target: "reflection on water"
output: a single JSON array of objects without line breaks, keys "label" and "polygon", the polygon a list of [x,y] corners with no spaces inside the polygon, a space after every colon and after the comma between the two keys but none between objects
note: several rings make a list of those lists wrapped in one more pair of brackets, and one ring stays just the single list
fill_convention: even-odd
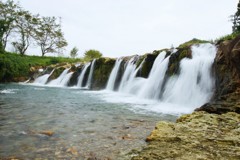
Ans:
[{"label": "reflection on water", "polygon": [[146,104],[137,104],[142,106],[136,109],[132,103],[106,102],[106,95],[111,97],[111,93],[83,91],[77,89],[30,86],[15,84],[2,85],[0,87],[0,159],[3,158],[15,157],[21,159],[33,159],[37,158],[50,159],[86,159],[90,157],[102,159],[127,159],[123,156],[133,149],[140,148],[146,144],[144,140],[154,127],[156,122],[162,119],[173,121],[177,118],[173,115],[168,115],[142,110]]}]

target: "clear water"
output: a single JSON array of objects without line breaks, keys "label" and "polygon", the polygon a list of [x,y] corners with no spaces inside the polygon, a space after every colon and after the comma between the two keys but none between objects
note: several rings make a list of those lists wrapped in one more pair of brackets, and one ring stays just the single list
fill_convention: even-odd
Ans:
[{"label": "clear water", "polygon": [[[145,138],[154,128],[157,121],[162,120],[175,121],[177,115],[165,114],[158,113],[145,108],[155,104],[151,102],[143,102],[135,101],[128,96],[122,96],[112,92],[100,91],[86,91],[74,88],[62,88],[14,84],[0,84],[0,159],[15,157],[21,159],[81,159],[94,158],[103,159],[129,159],[124,155],[133,149],[140,148],[145,145]],[[47,136],[39,133],[48,130],[55,132],[52,136]]]}]

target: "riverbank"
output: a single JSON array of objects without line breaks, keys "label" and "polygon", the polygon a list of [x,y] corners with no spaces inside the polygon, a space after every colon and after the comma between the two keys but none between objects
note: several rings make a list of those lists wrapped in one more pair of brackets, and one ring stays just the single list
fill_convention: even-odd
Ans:
[{"label": "riverbank", "polygon": [[162,159],[191,160],[195,159],[208,160],[212,159],[225,160],[227,159],[236,160],[240,159],[240,115],[236,113],[232,112],[220,115],[215,114],[211,114],[204,112],[193,112],[195,113],[181,116],[175,123],[160,121],[162,122],[157,123],[155,130],[147,137],[146,141],[149,142],[148,146],[141,151],[131,154],[140,154],[137,156],[132,158],[132,160],[145,160]]},{"label": "riverbank", "polygon": [[239,139],[240,131],[240,74],[240,38],[238,35],[235,39],[221,42],[218,46],[217,54],[213,66],[213,73],[216,78],[214,95],[210,102],[197,109],[192,114],[184,115],[177,119],[176,123],[162,122],[164,121],[158,123],[154,131],[147,137],[146,141],[149,142],[147,147],[140,151],[136,152],[132,152],[133,160],[172,159],[180,160],[184,159],[187,160],[198,159],[205,160],[214,159],[223,160],[227,159],[236,160],[240,159],[240,143]]}]

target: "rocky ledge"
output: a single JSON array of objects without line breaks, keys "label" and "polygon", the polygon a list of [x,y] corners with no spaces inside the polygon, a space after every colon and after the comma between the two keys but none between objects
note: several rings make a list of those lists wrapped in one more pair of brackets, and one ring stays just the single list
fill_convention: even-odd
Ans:
[{"label": "rocky ledge", "polygon": [[223,42],[219,44],[217,54],[214,63],[213,69],[216,79],[216,83],[214,95],[210,103],[208,103],[197,109],[197,111],[206,111],[210,113],[215,113],[220,114],[228,112],[235,112],[240,113],[240,36],[239,36],[232,40],[224,41]]},{"label": "rocky ledge", "polygon": [[131,154],[133,160],[148,160],[159,159],[190,160],[197,159],[205,160],[214,159],[223,160],[227,159],[236,160],[240,159],[240,36],[239,36],[232,40],[224,41],[219,44],[217,53],[213,67],[213,73],[216,79],[216,82],[214,94],[210,102],[195,110],[199,112],[181,116],[175,123],[165,122],[159,122],[154,130],[146,140],[149,144],[141,151],[133,151]]},{"label": "rocky ledge", "polygon": [[240,115],[234,112],[229,112],[225,114],[220,115],[216,114],[211,114],[201,111],[203,112],[195,112],[191,114],[181,116],[176,123],[166,122],[162,121],[158,123],[154,131],[146,139],[149,143],[147,147],[140,152],[136,153],[132,153],[132,155],[136,154],[139,156],[134,156],[132,160],[148,160],[158,159],[191,160],[195,159],[208,160],[212,159],[225,160],[225,159],[238,160],[240,159]]}]

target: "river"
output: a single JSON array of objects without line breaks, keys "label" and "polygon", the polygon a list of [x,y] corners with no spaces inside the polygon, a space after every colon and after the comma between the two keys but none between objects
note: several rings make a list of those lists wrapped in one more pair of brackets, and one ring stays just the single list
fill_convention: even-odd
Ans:
[{"label": "river", "polygon": [[175,121],[180,113],[161,113],[161,111],[152,109],[156,102],[150,101],[146,101],[135,99],[129,95],[119,95],[118,93],[105,91],[95,91],[81,90],[78,88],[52,87],[31,85],[11,83],[12,84],[0,84],[0,159],[6,159],[12,157],[25,160],[36,159],[86,159],[90,158],[103,159],[130,159],[125,155],[133,149],[139,150],[146,144],[145,139],[155,127],[156,122],[161,120],[170,121]]}]

